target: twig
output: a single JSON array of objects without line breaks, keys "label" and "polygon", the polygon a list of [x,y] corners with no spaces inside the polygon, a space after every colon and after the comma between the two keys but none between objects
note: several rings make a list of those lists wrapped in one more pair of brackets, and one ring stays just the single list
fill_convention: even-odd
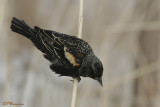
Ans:
[{"label": "twig", "polygon": [[78,30],[78,38],[81,38],[82,36],[82,32],[83,18],[83,0],[80,0],[80,4],[79,13],[79,17]]},{"label": "twig", "polygon": [[74,79],[73,83],[74,81],[73,86],[72,99],[71,103],[71,107],[75,107],[76,97],[77,89],[78,81],[75,77]]},{"label": "twig", "polygon": [[[82,36],[82,31],[83,17],[83,0],[80,0],[79,14],[79,18],[78,29],[78,38],[81,38]],[[71,107],[75,107],[76,97],[77,91],[78,79],[76,78],[74,78],[73,85],[72,99],[71,102]]]},{"label": "twig", "polygon": [[[136,79],[146,75],[150,73],[155,72],[158,70],[160,70],[159,65],[160,62],[158,61],[154,61],[156,62],[153,62],[149,64],[142,66],[144,67],[139,68],[136,70],[132,72],[126,74],[122,77],[116,78],[116,80],[112,80],[112,83],[108,85],[111,85],[109,86],[111,90],[112,89],[115,88],[115,87],[124,83],[124,79],[125,77],[125,81],[132,81]],[[136,71],[138,74],[135,74]]]}]

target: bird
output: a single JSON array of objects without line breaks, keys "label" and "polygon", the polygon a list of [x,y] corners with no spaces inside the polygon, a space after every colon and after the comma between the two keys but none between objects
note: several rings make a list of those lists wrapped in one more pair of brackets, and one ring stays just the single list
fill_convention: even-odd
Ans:
[{"label": "bird", "polygon": [[50,64],[50,69],[54,72],[60,76],[66,76],[74,78],[77,78],[80,83],[81,77],[88,77],[92,79],[96,80],[101,84],[99,85],[103,86],[102,81],[103,69],[103,65],[99,58],[95,55],[90,45],[85,41],[75,36],[70,36],[72,35],[65,34],[50,30],[46,30],[41,28],[37,26],[34,26],[34,28],[32,28],[23,20],[13,17],[11,20],[11,25],[10,27],[12,31],[24,36],[30,40],[36,48],[42,52],[44,57],[45,58],[50,61],[51,65]]}]

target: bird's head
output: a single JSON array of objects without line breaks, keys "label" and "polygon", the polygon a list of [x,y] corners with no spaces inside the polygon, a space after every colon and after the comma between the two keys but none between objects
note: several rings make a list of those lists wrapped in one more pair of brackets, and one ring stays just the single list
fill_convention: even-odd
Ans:
[{"label": "bird's head", "polygon": [[102,82],[103,68],[102,62],[92,53],[93,54],[91,54],[87,56],[85,61],[83,62],[81,70],[81,75],[85,77],[89,77],[98,81],[101,85],[102,86],[103,86]]},{"label": "bird's head", "polygon": [[98,81],[101,85],[102,86],[103,86],[102,81],[103,70],[103,66],[100,60],[98,58],[94,60],[91,62],[91,78],[92,78]]}]

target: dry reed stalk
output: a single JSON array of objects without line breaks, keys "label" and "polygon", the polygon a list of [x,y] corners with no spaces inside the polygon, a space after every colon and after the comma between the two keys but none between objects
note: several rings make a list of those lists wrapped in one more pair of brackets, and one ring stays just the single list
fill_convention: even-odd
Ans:
[{"label": "dry reed stalk", "polygon": [[[159,103],[160,97],[160,66],[159,67],[157,78],[158,76],[158,85],[157,83],[158,87],[158,93],[157,102],[156,106],[159,107],[160,107],[160,101]],[[160,64],[160,38],[159,36],[159,41],[157,42],[159,42],[158,46],[159,44],[158,53],[158,60],[159,62],[158,64],[159,66]],[[160,8],[159,4],[160,6],[160,1],[158,1],[158,5],[159,3],[158,8],[158,15],[160,18]]]},{"label": "dry reed stalk", "polygon": [[[5,30],[5,26],[6,28],[4,20],[6,16],[5,11],[7,11],[6,5],[6,1],[5,0],[1,0],[0,3],[0,52],[1,56],[0,57],[2,57],[2,64],[4,59],[4,65],[6,66],[2,66],[5,68],[6,76],[4,81],[5,81],[3,85],[4,92],[3,97],[2,99],[4,100],[8,100],[8,96],[10,95],[9,91],[10,93],[9,83],[10,85],[10,72],[9,72],[11,68],[10,69],[8,54],[7,55],[8,51],[8,43],[9,45],[8,39],[6,34],[7,34]],[[1,95],[0,97],[2,97]]]},{"label": "dry reed stalk", "polygon": [[[149,64],[147,64],[142,67],[141,67],[134,71],[129,73],[125,74],[125,76],[117,78],[117,79],[113,81],[110,85],[110,89],[116,88],[115,87],[120,85],[124,83],[124,79],[125,77],[125,81],[132,81],[136,79],[149,74],[150,73],[155,72],[160,69],[158,64],[160,63],[159,61],[154,61],[156,62],[153,62]],[[138,72],[138,74],[135,74],[135,72]]]},{"label": "dry reed stalk", "polygon": [[[80,0],[79,14],[79,18],[78,29],[78,38],[81,38],[82,36],[82,31],[83,17],[83,0]],[[71,107],[75,107],[76,98],[77,90],[78,82],[77,78],[74,78],[73,85],[72,99],[71,102]]]}]

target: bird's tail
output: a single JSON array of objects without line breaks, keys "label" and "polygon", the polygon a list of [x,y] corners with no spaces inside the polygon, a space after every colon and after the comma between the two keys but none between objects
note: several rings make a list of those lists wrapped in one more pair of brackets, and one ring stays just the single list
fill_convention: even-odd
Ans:
[{"label": "bird's tail", "polygon": [[33,29],[22,20],[20,20],[16,18],[13,17],[12,19],[10,29],[11,27],[12,31],[20,34],[26,37],[31,40],[34,45],[42,52],[45,53],[49,53],[49,52],[43,43],[43,42],[38,35],[38,31],[35,29]]},{"label": "bird's tail", "polygon": [[13,16],[11,23],[11,27],[9,27],[13,30],[12,31],[20,34],[28,38],[28,39],[32,39],[33,37],[36,33],[34,30],[35,29],[33,29],[25,23],[25,22],[14,17]]}]

